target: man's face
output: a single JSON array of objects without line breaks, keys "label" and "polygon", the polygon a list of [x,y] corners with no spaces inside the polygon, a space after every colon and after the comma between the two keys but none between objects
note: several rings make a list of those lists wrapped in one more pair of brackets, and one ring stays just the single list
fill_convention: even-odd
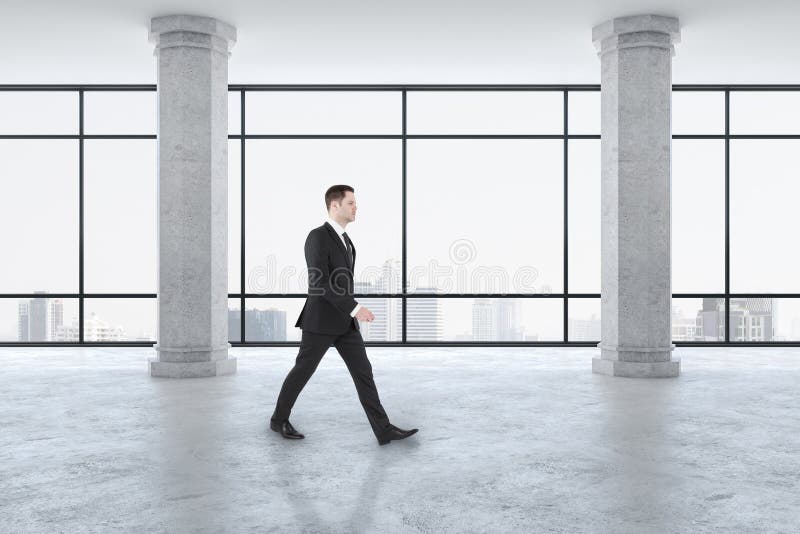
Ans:
[{"label": "man's face", "polygon": [[352,192],[346,191],[344,196],[341,202],[333,201],[331,205],[331,209],[332,215],[345,219],[348,223],[355,221],[357,207],[354,195]]}]

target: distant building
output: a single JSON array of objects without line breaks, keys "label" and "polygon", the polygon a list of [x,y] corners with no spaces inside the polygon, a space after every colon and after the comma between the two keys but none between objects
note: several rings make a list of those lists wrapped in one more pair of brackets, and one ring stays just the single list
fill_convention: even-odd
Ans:
[{"label": "distant building", "polygon": [[[361,334],[365,341],[399,341],[402,337],[402,300],[398,298],[383,298],[359,297],[355,299],[363,306],[367,307],[376,316],[373,322],[360,322]],[[391,259],[384,262],[378,280],[374,283],[370,281],[356,281],[354,289],[356,293],[370,294],[375,293],[400,293],[401,285],[401,262]]]},{"label": "distant building", "polygon": [[568,323],[568,337],[569,341],[600,341],[601,337],[601,320],[596,314],[592,314],[589,319],[581,319],[569,318]]},{"label": "distant building", "polygon": [[35,342],[48,341],[48,298],[35,298],[30,300],[29,330],[30,336],[29,341]]},{"label": "distant building", "polygon": [[732,340],[739,341],[771,341],[773,337],[774,316],[773,311],[773,299],[767,298],[731,298],[730,303],[730,335]]},{"label": "distant building", "polygon": [[247,341],[286,341],[286,311],[273,308],[263,310],[254,309],[245,311],[245,335]]},{"label": "distant building", "polygon": [[48,309],[48,340],[54,340],[58,330],[63,324],[63,303],[62,299],[50,299]]},{"label": "distant building", "polygon": [[[63,323],[63,299],[49,299],[45,297],[36,297],[29,300],[21,300],[18,304],[18,340],[28,342],[39,342],[54,341],[58,329]],[[36,294],[46,295],[46,292],[37,291]]]},{"label": "distant building", "polygon": [[697,319],[698,329],[696,341],[724,341],[725,334],[724,301],[716,298],[703,298],[702,309],[698,312]]},{"label": "distant building", "polygon": [[18,341],[30,341],[30,301],[24,300],[18,301]]},{"label": "distant building", "polygon": [[516,299],[497,298],[497,299],[477,298],[473,301],[472,319],[473,340],[478,342],[485,341],[525,341],[525,329],[519,325],[520,320],[519,303]]},{"label": "distant building", "polygon": [[[375,320],[371,322],[361,321],[359,323],[362,338],[366,341],[388,341],[387,332],[386,299],[378,298],[359,297],[355,300],[364,307],[368,308],[375,316]],[[354,293],[364,293],[369,294],[378,292],[375,286],[372,282],[364,282],[356,281],[354,287]]]},{"label": "distant building", "polygon": [[[98,317],[96,313],[92,313],[90,317],[84,320],[84,341],[89,342],[107,342],[128,341],[127,335],[123,326],[112,326],[106,321]],[[63,325],[59,326],[55,335],[55,341],[72,341],[74,342],[79,340],[79,324],[76,318],[71,325]]]},{"label": "distant building", "polygon": [[[730,341],[750,341],[757,342],[774,340],[775,311],[773,299],[767,298],[730,298]],[[725,336],[725,308],[724,299],[712,298],[704,298],[702,307],[693,318],[684,316],[673,306],[672,319],[672,340],[677,341],[723,341]]]},{"label": "distant building", "polygon": [[240,310],[236,309],[228,309],[228,335],[229,341],[237,342],[241,342],[241,315]]},{"label": "distant building", "polygon": [[477,298],[473,301],[472,310],[472,337],[474,341],[478,342],[493,341],[495,332],[494,323],[494,311],[492,305],[491,299],[485,298]]},{"label": "distant building", "polygon": [[509,298],[499,298],[494,300],[494,339],[498,341],[523,341],[525,332],[523,327],[520,326],[521,319],[520,314],[520,303],[517,299]]},{"label": "distant building", "polygon": [[[439,299],[435,298],[410,298],[406,300],[407,322],[407,341],[439,341],[443,339],[442,318],[440,312]],[[435,293],[437,289],[429,287],[421,287],[416,289],[421,293]]]}]

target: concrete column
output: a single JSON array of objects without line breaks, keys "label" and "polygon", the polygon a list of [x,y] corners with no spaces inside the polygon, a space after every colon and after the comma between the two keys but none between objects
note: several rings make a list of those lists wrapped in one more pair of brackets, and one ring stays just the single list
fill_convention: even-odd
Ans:
[{"label": "concrete column", "polygon": [[159,160],[158,214],[159,222],[158,343],[156,347],[158,359],[150,362],[150,375],[165,377],[202,377],[235,373],[237,360],[228,357],[227,294],[227,136],[228,123],[227,96],[229,50],[236,38],[236,28],[213,18],[185,15],[152,18],[150,32],[158,60]]},{"label": "concrete column", "polygon": [[601,59],[602,139],[601,209],[602,303],[601,357],[592,359],[593,372],[616,376],[639,377],[670,377],[679,375],[679,361],[671,358],[673,347],[671,340],[670,218],[671,146],[671,61],[674,43],[679,42],[679,21],[675,18],[652,15],[643,15],[612,19],[593,28],[593,39]]}]

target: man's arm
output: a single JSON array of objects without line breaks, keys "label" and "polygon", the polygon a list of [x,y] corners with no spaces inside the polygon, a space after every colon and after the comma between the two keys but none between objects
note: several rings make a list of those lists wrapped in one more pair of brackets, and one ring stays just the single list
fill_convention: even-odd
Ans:
[{"label": "man's arm", "polygon": [[332,304],[343,313],[353,316],[357,313],[360,306],[352,296],[333,286],[333,279],[338,276],[347,276],[344,270],[331,272],[328,267],[328,260],[327,256],[328,246],[325,242],[325,236],[317,232],[312,231],[307,238],[304,249],[309,275],[309,294],[320,296]]}]

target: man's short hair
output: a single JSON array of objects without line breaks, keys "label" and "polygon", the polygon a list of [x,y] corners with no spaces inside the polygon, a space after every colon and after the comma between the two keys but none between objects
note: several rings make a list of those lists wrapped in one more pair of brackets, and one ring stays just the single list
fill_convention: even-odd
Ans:
[{"label": "man's short hair", "polygon": [[333,185],[326,191],[325,196],[326,209],[329,210],[331,205],[333,201],[341,202],[345,196],[347,191],[348,192],[354,193],[354,189],[350,186],[346,185]]}]

